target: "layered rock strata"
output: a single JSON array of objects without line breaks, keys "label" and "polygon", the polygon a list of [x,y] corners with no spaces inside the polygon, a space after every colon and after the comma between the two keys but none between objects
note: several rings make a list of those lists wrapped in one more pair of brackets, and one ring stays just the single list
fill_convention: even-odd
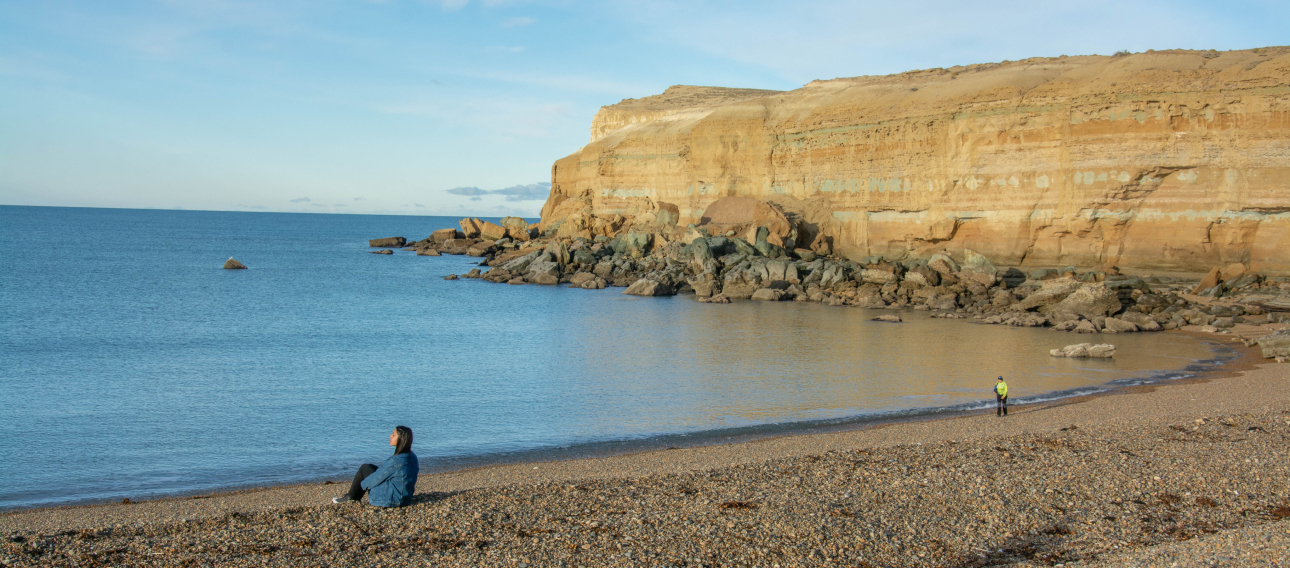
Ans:
[{"label": "layered rock strata", "polygon": [[[1121,56],[1056,57],[813,82],[790,93],[678,86],[659,95],[603,107],[593,122],[591,143],[553,165],[551,195],[543,209],[540,230],[549,237],[615,236],[630,229],[679,239],[688,225],[716,225],[706,212],[721,198],[750,198],[773,206],[789,223],[782,231],[769,227],[768,241],[792,253],[797,249],[839,253],[852,260],[880,254],[893,261],[928,257],[941,250],[959,258],[967,248],[1002,266],[1040,267],[1075,266],[1200,273],[1237,262],[1265,275],[1290,274],[1290,48],[1276,47],[1241,51],[1161,51]],[[758,223],[721,226],[709,236],[733,230],[751,243]]]}]

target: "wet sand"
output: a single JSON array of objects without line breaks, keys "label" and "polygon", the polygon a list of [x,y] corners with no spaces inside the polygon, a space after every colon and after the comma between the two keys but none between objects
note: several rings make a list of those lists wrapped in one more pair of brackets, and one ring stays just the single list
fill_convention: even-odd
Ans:
[{"label": "wet sand", "polygon": [[1048,404],[1014,407],[1007,419],[984,413],[882,425],[850,431],[776,437],[735,444],[666,450],[594,459],[495,466],[420,477],[416,504],[393,512],[358,504],[332,505],[328,500],[344,490],[340,484],[299,485],[133,503],[16,511],[0,515],[0,528],[7,537],[0,558],[8,565],[438,565],[847,565],[898,566],[1156,562],[1266,564],[1267,560],[1290,558],[1290,365],[1267,364],[1254,349],[1237,346],[1245,357],[1198,378]]}]

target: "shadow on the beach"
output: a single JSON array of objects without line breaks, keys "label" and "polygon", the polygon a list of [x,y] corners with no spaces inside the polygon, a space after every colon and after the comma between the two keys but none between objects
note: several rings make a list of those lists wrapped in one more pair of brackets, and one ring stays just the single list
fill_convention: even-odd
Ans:
[{"label": "shadow on the beach", "polygon": [[432,504],[442,501],[452,496],[462,493],[462,491],[451,491],[449,492],[435,492],[417,493],[413,495],[411,503],[408,506]]}]

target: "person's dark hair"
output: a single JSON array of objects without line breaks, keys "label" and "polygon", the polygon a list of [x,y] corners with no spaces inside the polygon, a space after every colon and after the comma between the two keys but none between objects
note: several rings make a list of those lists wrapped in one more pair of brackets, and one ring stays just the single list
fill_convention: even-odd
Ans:
[{"label": "person's dark hair", "polygon": [[411,429],[405,426],[400,425],[395,428],[397,436],[395,450],[395,455],[411,452],[410,451],[413,440],[413,433]]}]

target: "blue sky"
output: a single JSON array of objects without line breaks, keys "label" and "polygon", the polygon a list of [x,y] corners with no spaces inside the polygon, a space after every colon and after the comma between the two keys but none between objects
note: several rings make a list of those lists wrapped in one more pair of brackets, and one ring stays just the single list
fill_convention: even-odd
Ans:
[{"label": "blue sky", "polygon": [[0,1],[0,204],[449,215],[536,215],[552,162],[586,144],[591,118],[600,106],[661,92],[674,83],[792,90],[812,80],[1046,56],[1178,48],[1237,49],[1290,44],[1290,2],[1019,2],[650,1],[356,0],[273,1],[207,0]]}]

